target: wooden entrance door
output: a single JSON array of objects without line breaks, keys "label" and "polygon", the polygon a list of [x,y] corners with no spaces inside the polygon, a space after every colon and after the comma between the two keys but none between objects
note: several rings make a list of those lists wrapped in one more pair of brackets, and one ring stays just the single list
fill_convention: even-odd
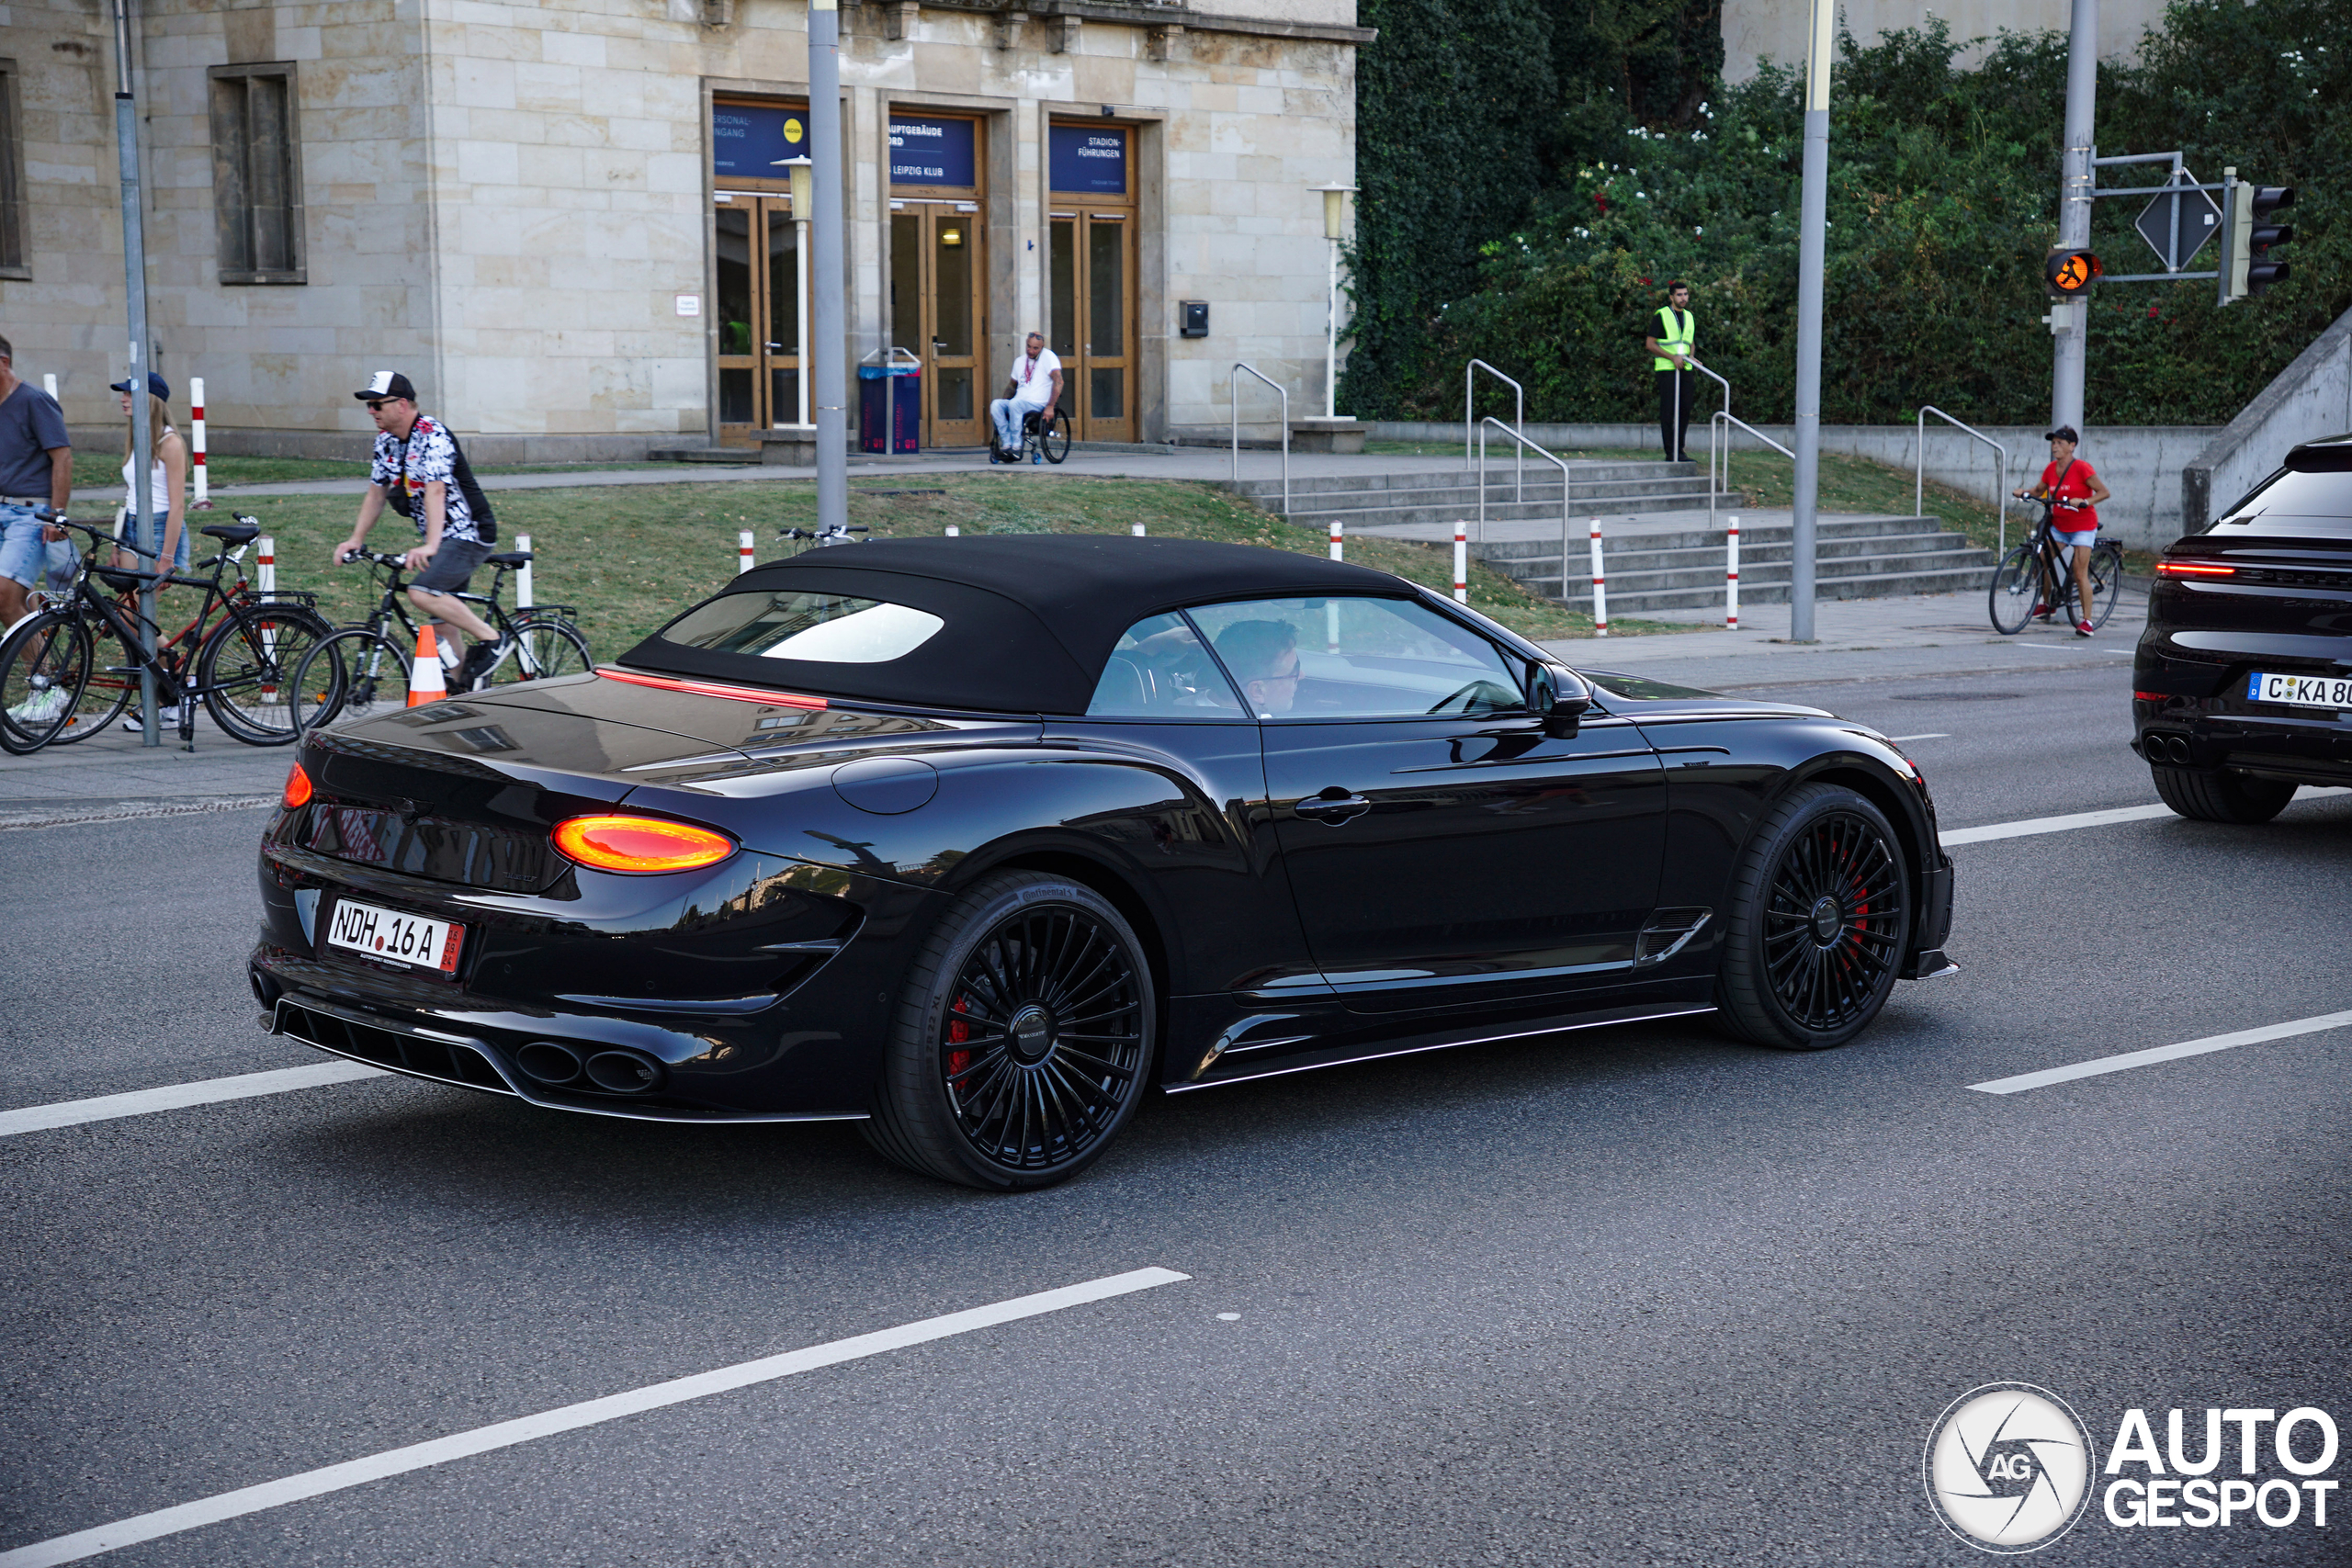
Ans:
[{"label": "wooden entrance door", "polygon": [[720,440],[725,445],[755,445],[762,428],[804,423],[801,401],[800,286],[797,233],[788,198],[733,193],[717,205],[714,220],[717,263],[716,325],[718,337],[718,361]]},{"label": "wooden entrance door", "polygon": [[890,216],[890,344],[914,353],[922,362],[922,444],[925,448],[985,446],[988,391],[986,381],[983,238],[977,202],[909,200]]},{"label": "wooden entrance door", "polygon": [[1136,439],[1136,226],[1132,209],[1081,209],[1050,214],[1052,347],[1065,366],[1064,410],[1080,439],[1130,443]]}]

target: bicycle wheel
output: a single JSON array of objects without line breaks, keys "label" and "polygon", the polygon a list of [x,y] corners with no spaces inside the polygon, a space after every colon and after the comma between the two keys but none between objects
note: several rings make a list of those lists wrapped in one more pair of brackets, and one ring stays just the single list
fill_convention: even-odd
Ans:
[{"label": "bicycle wheel", "polygon": [[519,615],[512,624],[516,646],[489,674],[487,684],[493,687],[524,681],[543,680],[587,672],[594,665],[588,641],[572,624],[558,615]]},{"label": "bicycle wheel", "polygon": [[294,728],[300,733],[360,720],[407,706],[409,660],[393,642],[365,627],[345,628],[320,640],[306,653],[292,680]]},{"label": "bicycle wheel", "polygon": [[2012,547],[1998,564],[1989,592],[1989,610],[1993,627],[2003,635],[2015,635],[2025,628],[2041,595],[2043,576],[2038,556],[2030,544]]},{"label": "bicycle wheel", "polygon": [[291,694],[292,677],[311,649],[329,636],[329,628],[313,612],[296,604],[266,604],[241,608],[206,640],[197,661],[197,682],[212,719],[231,737],[249,745],[274,746],[290,743],[300,736]]},{"label": "bicycle wheel", "polygon": [[134,651],[109,627],[84,610],[74,610],[90,638],[92,657],[91,672],[74,699],[66,723],[51,737],[51,745],[69,745],[107,731],[138,695],[141,688],[140,667]]},{"label": "bicycle wheel", "polygon": [[2093,618],[2094,629],[2103,627],[2114,612],[2117,595],[2124,576],[2124,560],[2121,547],[2112,540],[2100,542],[2094,549],[2089,567],[2096,613]]},{"label": "bicycle wheel", "polygon": [[68,724],[92,666],[92,637],[79,617],[66,611],[42,612],[20,625],[0,648],[0,747],[14,754],[30,754],[48,743]]},{"label": "bicycle wheel", "polygon": [[1058,465],[1063,463],[1068,457],[1071,443],[1071,422],[1069,418],[1057,416],[1040,436],[1040,444],[1048,463]]}]

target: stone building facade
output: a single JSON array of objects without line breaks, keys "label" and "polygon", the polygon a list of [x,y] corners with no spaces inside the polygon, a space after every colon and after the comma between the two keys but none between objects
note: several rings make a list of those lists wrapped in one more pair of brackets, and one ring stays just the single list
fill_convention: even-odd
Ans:
[{"label": "stone building facade", "polygon": [[[356,452],[368,423],[349,394],[379,366],[403,367],[482,461],[615,459],[729,441],[799,422],[800,237],[779,161],[805,146],[807,0],[138,0],[133,52],[141,123],[150,310],[157,364],[175,384],[204,377],[215,451]],[[1232,362],[1248,361],[1289,389],[1295,416],[1322,405],[1329,254],[1320,186],[1354,184],[1354,0],[1224,0],[1215,14],[1175,0],[842,0],[849,362],[918,361],[917,432],[928,445],[970,446],[1023,332],[1042,326],[1070,365],[1066,399],[1086,437],[1111,441],[1223,436]],[[17,250],[0,255],[0,330],[15,340],[19,374],[56,373],[73,423],[105,424],[127,355],[113,114],[114,49],[104,0],[4,0],[0,37]],[[1244,389],[1245,422],[1271,435],[1274,399]],[[1186,336],[1184,302],[1206,303],[1205,333]]]}]

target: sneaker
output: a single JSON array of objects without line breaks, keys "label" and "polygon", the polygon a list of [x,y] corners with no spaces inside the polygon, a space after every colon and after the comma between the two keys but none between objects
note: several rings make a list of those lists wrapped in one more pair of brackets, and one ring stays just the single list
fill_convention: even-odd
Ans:
[{"label": "sneaker", "polygon": [[453,694],[471,690],[476,683],[484,677],[496,660],[512,648],[512,637],[491,643],[476,642],[469,647],[463,660],[448,682]]},{"label": "sneaker", "polygon": [[2075,623],[2075,633],[2078,637],[2087,638],[2094,636],[2095,628],[2090,622],[2086,620]]},{"label": "sneaker", "polygon": [[134,705],[130,708],[121,723],[122,730],[130,733],[143,733],[143,714],[140,707]]},{"label": "sneaker", "polygon": [[66,706],[67,694],[63,687],[51,687],[30,695],[23,702],[6,710],[8,717],[21,725],[43,725],[52,722]]}]

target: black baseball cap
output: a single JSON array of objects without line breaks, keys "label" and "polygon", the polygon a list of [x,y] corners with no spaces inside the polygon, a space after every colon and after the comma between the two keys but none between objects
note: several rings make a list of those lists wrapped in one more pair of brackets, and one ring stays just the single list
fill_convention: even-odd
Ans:
[{"label": "black baseball cap", "polygon": [[378,370],[372,376],[368,386],[354,394],[355,398],[366,401],[395,400],[415,400],[415,390],[409,379],[401,373],[390,370]]},{"label": "black baseball cap", "polygon": [[2080,437],[2075,428],[2070,425],[2064,425],[2046,432],[2043,440],[2064,440],[2071,444],[2079,445]]},{"label": "black baseball cap", "polygon": [[[166,402],[171,399],[171,386],[160,373],[150,371],[147,379],[147,388],[152,394]],[[124,380],[109,384],[109,389],[120,392],[132,391],[134,383],[128,376]]]}]

